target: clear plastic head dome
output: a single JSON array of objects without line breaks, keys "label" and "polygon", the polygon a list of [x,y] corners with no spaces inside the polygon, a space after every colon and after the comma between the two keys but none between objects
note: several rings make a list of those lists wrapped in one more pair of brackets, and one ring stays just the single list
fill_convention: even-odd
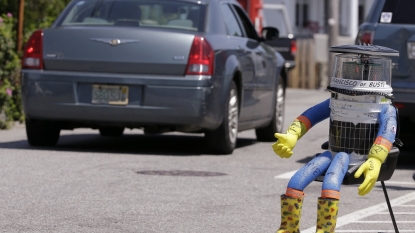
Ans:
[{"label": "clear plastic head dome", "polygon": [[335,55],[334,62],[333,77],[329,86],[345,89],[361,91],[391,92],[391,59],[383,56],[375,56],[363,54],[345,53]]}]

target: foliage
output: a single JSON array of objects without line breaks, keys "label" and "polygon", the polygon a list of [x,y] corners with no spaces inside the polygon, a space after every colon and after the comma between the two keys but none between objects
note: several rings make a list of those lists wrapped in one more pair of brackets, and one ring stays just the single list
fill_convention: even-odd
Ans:
[{"label": "foliage", "polygon": [[17,16],[18,10],[18,1],[20,0],[0,0],[0,13],[10,12],[13,16]]},{"label": "foliage", "polygon": [[[56,18],[59,14],[70,1],[71,0],[25,0],[24,27],[24,40],[26,41],[30,36],[32,32],[38,29],[50,27]],[[13,0],[11,1],[17,1]]]},{"label": "foliage", "polygon": [[[18,16],[19,0],[0,0],[0,14],[3,13],[0,17],[0,129],[6,129],[11,127],[14,121],[18,121],[22,122],[24,119],[21,102],[21,95],[19,75],[20,75],[20,57],[23,54],[17,54],[16,43],[18,20],[12,16]],[[38,29],[50,27],[59,14],[71,0],[24,0],[24,20],[23,29],[24,33],[23,44],[25,43],[33,32]],[[4,14],[6,12],[10,13]]]},{"label": "foliage", "polygon": [[0,129],[8,128],[16,121],[22,121],[23,117],[20,100],[20,84],[19,79],[20,61],[15,51],[16,51],[14,39],[14,32],[13,27],[15,23],[15,19],[13,18],[11,13],[0,15]]}]

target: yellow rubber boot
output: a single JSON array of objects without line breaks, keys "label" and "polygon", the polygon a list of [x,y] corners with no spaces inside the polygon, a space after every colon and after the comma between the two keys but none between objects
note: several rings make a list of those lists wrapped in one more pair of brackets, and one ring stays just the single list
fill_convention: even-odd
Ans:
[{"label": "yellow rubber boot", "polygon": [[328,233],[335,232],[335,229],[337,220],[338,208],[339,200],[334,199],[330,199],[318,198],[317,222],[316,227],[316,233]]},{"label": "yellow rubber boot", "polygon": [[299,198],[292,198],[285,195],[281,195],[281,222],[280,227],[277,231],[277,233],[299,233],[300,221],[302,207],[303,201],[303,197]]}]

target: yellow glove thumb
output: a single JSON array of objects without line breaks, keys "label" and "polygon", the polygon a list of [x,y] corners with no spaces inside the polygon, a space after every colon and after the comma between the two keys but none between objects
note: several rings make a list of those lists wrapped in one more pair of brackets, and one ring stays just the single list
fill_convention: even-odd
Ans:
[{"label": "yellow glove thumb", "polygon": [[292,150],[295,146],[299,136],[288,133],[286,134],[275,133],[274,135],[278,140],[276,143],[272,144],[272,149],[273,147],[274,152],[282,158],[289,158],[293,154]]},{"label": "yellow glove thumb", "polygon": [[358,188],[358,194],[362,196],[366,195],[367,194],[371,191],[375,184],[379,175],[380,170],[382,162],[379,159],[375,158],[369,158],[367,161],[362,164],[356,172],[354,176],[355,178],[359,178],[362,174],[363,173],[365,177],[364,181],[363,182]]}]

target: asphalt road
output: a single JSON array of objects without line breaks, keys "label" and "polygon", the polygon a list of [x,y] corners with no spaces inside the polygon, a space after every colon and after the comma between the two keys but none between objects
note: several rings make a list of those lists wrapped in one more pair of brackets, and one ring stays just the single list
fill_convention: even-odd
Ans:
[{"label": "asphalt road", "polygon": [[[176,233],[199,232],[275,232],[280,223],[280,195],[284,193],[289,177],[316,153],[321,151],[320,146],[328,137],[328,121],[323,121],[308,132],[299,142],[291,159],[281,159],[272,152],[271,143],[256,142],[254,131],[240,132],[237,148],[232,155],[218,156],[207,154],[203,144],[203,135],[172,133],[156,136],[146,136],[139,130],[127,130],[122,138],[102,138],[97,130],[79,129],[72,131],[62,131],[58,146],[51,148],[34,148],[29,146],[26,140],[24,125],[17,125],[12,130],[0,131],[0,232],[172,232]],[[362,197],[357,194],[357,185],[342,186],[337,232],[395,232],[386,205],[381,186],[377,184],[367,196]],[[415,182],[412,178],[415,168],[415,162],[399,163],[391,180],[385,182],[400,232],[415,232],[415,221],[413,210],[415,206]],[[286,126],[297,116],[309,107],[329,97],[328,92],[290,89],[287,91]],[[316,222],[317,198],[320,194],[321,183],[313,182],[306,190],[301,227],[302,232],[312,232]],[[407,156],[413,153],[408,151]]]}]

